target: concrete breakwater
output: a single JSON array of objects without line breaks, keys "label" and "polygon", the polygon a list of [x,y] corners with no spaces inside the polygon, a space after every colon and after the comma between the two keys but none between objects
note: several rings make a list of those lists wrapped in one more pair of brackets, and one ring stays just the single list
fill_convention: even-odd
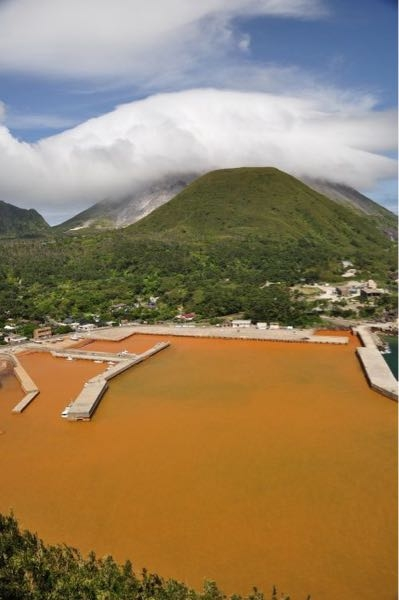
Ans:
[{"label": "concrete breakwater", "polygon": [[[90,355],[96,359],[101,356],[118,363],[110,367],[106,372],[92,378],[85,383],[83,388],[75,400],[68,408],[66,417],[71,421],[82,420],[89,420],[94,413],[101,399],[108,387],[108,381],[123,372],[168,347],[170,342],[161,342],[156,344],[148,350],[138,355],[127,353],[113,354],[96,352],[92,353],[88,352],[86,358]],[[54,353],[55,355],[66,354],[72,355],[70,351]],[[81,351],[76,351],[72,354],[74,355],[84,353]]]},{"label": "concrete breakwater", "polygon": [[353,330],[357,333],[364,346],[357,348],[357,355],[360,361],[368,381],[371,388],[391,399],[398,401],[398,383],[392,373],[377,347],[373,336],[367,326],[359,326]]},{"label": "concrete breakwater", "polygon": [[1,361],[11,366],[15,376],[18,380],[25,394],[23,398],[12,410],[13,413],[21,413],[32,401],[39,393],[39,389],[35,383],[24,369],[16,356],[7,353],[0,357]]}]

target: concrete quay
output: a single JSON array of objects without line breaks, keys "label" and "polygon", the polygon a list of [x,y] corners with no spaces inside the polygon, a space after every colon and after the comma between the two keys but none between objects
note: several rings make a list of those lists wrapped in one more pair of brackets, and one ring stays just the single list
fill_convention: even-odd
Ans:
[{"label": "concrete quay", "polygon": [[85,383],[85,387],[81,391],[73,403],[69,406],[69,411],[67,416],[68,420],[89,420],[97,407],[103,395],[108,387],[108,383],[104,378],[97,376],[97,378],[93,378]]},{"label": "concrete quay", "polygon": [[79,349],[67,349],[65,350],[55,350],[50,353],[55,357],[73,359],[79,359],[96,361],[111,362],[119,362],[124,360],[129,357],[134,358],[138,355],[130,353],[125,353],[121,356],[117,354],[106,352],[96,352],[86,351]]},{"label": "concrete quay", "polygon": [[398,383],[377,347],[372,334],[367,326],[359,326],[353,329],[357,333],[363,344],[363,347],[359,347],[356,352],[371,388],[385,396],[398,402]]},{"label": "concrete quay", "polygon": [[234,339],[248,339],[261,341],[265,341],[328,344],[346,344],[350,341],[347,336],[332,336],[314,335],[313,330],[305,329],[294,329],[290,330],[284,329],[273,330],[267,329],[258,329],[254,326],[246,328],[218,327],[212,326],[201,327],[195,326],[142,325],[138,325],[128,329],[133,329],[134,333],[150,335],[180,336],[184,337]]},{"label": "concrete quay", "polygon": [[143,361],[169,346],[170,342],[161,342],[156,344],[148,350],[138,355],[127,354],[122,357],[115,355],[106,355],[113,357],[113,361],[118,362],[105,372],[92,378],[84,384],[83,388],[75,400],[69,407],[67,417],[68,421],[89,420],[94,413],[102,397],[108,388],[108,381],[137,364]]},{"label": "concrete quay", "polygon": [[3,355],[5,359],[13,364],[13,371],[21,386],[26,395],[23,398],[12,410],[13,413],[22,413],[25,409],[34,399],[39,394],[39,390],[37,386],[23,367],[19,361],[16,355],[11,355],[9,352]]}]

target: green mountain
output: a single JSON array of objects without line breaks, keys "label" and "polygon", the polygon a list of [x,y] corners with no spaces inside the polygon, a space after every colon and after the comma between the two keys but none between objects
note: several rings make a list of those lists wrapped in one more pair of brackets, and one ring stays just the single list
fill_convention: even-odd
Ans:
[{"label": "green mountain", "polygon": [[35,209],[22,209],[2,201],[0,201],[0,237],[27,237],[46,234],[50,232],[51,228],[40,214]]},{"label": "green mountain", "polygon": [[[194,180],[200,177],[201,173],[187,173],[183,175],[172,174],[150,182],[134,193],[113,201],[106,198],[64,222],[54,227],[54,231],[61,232],[81,233],[85,234],[89,230],[107,230],[127,227],[143,218],[175,196]],[[309,187],[333,201],[354,210],[360,214],[364,214],[372,217],[378,227],[389,237],[396,239],[397,231],[397,221],[396,216],[386,209],[349,186],[324,179],[314,179],[307,177],[300,180]]]},{"label": "green mountain", "polygon": [[[316,244],[335,251],[342,255],[357,253],[359,248],[367,255],[380,247],[389,248],[389,242],[379,230],[374,220],[368,215],[350,207],[341,205],[314,190],[299,180],[274,168],[239,168],[214,171],[201,177],[189,185],[174,198],[129,228],[132,234],[166,240],[170,239],[187,240],[244,240],[250,237],[261,238],[279,245],[299,242]],[[395,216],[391,215],[393,222],[397,222]]]}]

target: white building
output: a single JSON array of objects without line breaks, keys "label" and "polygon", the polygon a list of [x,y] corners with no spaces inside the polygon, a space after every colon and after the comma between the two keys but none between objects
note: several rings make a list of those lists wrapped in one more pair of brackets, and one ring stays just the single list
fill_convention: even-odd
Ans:
[{"label": "white building", "polygon": [[77,328],[81,331],[89,331],[94,329],[97,327],[93,324],[90,323],[88,324],[81,325]]},{"label": "white building", "polygon": [[239,319],[231,321],[231,324],[233,328],[249,328],[251,325],[251,321],[249,320],[244,320]]}]

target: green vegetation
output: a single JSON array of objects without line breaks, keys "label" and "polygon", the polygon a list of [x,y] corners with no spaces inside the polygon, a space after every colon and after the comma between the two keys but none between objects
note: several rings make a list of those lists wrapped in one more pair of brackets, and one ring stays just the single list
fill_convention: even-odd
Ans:
[{"label": "green vegetation", "polygon": [[28,237],[40,235],[43,235],[51,231],[50,227],[39,213],[33,209],[22,209],[14,206],[0,200],[0,237]]},{"label": "green vegetation", "polygon": [[95,318],[100,322],[139,319],[149,321],[172,319],[180,310],[196,313],[198,318],[215,318],[233,314],[244,314],[253,319],[278,321],[282,324],[301,326],[317,323],[319,314],[312,309],[318,306],[290,289],[296,283],[340,280],[343,260],[350,260],[358,271],[358,278],[375,279],[379,284],[393,289],[396,269],[396,245],[380,232],[371,218],[339,205],[319,194],[291,176],[271,168],[244,168],[212,172],[193,182],[173,199],[137,223],[125,229],[100,233],[84,231],[78,235],[55,234],[39,239],[0,240],[2,260],[0,268],[0,323],[9,317],[41,321],[49,317],[59,320],[71,315],[74,319]]},{"label": "green vegetation", "polygon": [[[167,580],[143,570],[140,576],[134,573],[129,560],[122,567],[116,563],[111,556],[99,559],[92,552],[85,560],[78,550],[64,545],[51,546],[43,543],[36,534],[26,531],[21,531],[13,515],[7,516],[0,515],[0,599],[5,600],[193,600],[222,600],[227,598],[218,588],[213,581],[206,581],[201,592],[194,591],[182,583],[171,579]],[[265,600],[265,596],[255,588],[246,600]],[[288,596],[279,594],[274,587],[269,600],[289,600]],[[235,594],[230,596],[230,600],[245,600],[240,596]]]}]

